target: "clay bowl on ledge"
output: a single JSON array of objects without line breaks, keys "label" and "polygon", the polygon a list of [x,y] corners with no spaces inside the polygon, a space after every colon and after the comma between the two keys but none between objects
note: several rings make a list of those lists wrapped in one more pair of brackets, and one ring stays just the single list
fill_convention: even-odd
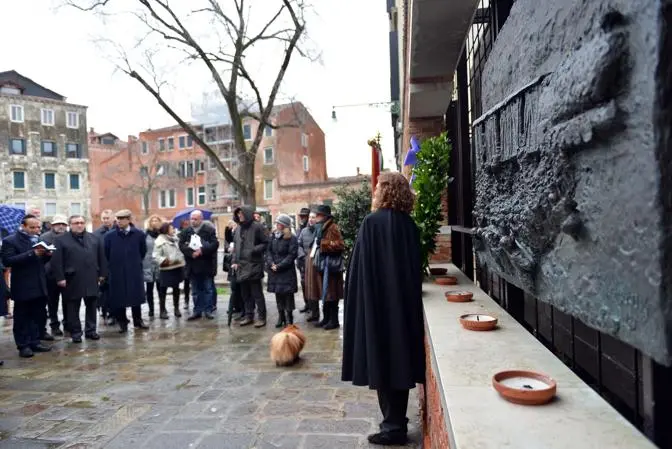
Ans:
[{"label": "clay bowl on ledge", "polygon": [[492,382],[494,387],[503,398],[510,402],[523,405],[542,405],[551,401],[556,394],[557,384],[555,380],[546,375],[530,371],[512,370],[510,371],[503,371],[494,375]]},{"label": "clay bowl on ledge", "polygon": [[465,314],[460,317],[460,322],[463,327],[468,330],[477,331],[489,331],[494,329],[497,327],[498,319],[492,316],[484,314]]},{"label": "clay bowl on ledge", "polygon": [[473,301],[473,293],[466,291],[448,291],[444,293],[448,302],[469,302]]},{"label": "clay bowl on ledge", "polygon": [[434,276],[443,276],[447,274],[448,273],[448,269],[446,268],[442,268],[437,267],[433,268],[430,268],[430,274]]},{"label": "clay bowl on ledge", "polygon": [[440,277],[435,279],[435,283],[439,285],[457,285],[457,278],[454,276],[447,276],[443,277]]}]

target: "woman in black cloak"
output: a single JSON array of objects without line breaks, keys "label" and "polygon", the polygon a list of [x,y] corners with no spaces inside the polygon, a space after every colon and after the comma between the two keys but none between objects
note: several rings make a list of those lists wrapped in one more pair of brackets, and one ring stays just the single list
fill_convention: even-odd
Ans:
[{"label": "woman in black cloak", "polygon": [[384,418],[380,426],[380,432],[369,436],[370,443],[386,445],[404,445],[407,440],[407,409],[409,390],[425,382],[424,324],[422,298],[422,271],[419,232],[410,215],[415,200],[404,175],[388,172],[380,175],[373,202],[374,212],[367,216],[361,225],[347,272],[345,291],[344,335],[342,380],[377,390],[380,408]]}]

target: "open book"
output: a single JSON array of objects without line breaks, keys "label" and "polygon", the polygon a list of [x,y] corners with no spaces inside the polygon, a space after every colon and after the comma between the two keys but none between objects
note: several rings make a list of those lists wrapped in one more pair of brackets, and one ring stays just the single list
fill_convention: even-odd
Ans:
[{"label": "open book", "polygon": [[41,247],[47,251],[52,252],[56,250],[56,247],[47,243],[43,241],[39,241],[39,242],[33,245],[32,248],[34,248]]}]

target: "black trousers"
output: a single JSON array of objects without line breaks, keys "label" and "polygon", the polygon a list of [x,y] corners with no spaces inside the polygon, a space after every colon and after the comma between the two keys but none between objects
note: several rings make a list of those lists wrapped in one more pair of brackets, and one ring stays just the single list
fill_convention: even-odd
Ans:
[{"label": "black trousers", "polygon": [[[166,311],[166,305],[167,293],[168,287],[165,287],[159,284],[157,288],[158,288],[159,303],[160,307],[160,311]],[[180,290],[178,286],[174,286],[172,289],[172,293],[173,303],[174,309],[178,309],[179,306]]]},{"label": "black trousers", "polygon": [[[98,289],[98,307],[100,308],[100,312],[103,318],[108,318],[110,315],[109,296],[110,298],[110,287],[108,284],[106,279],[100,286]],[[63,317],[64,322],[66,317]]]},{"label": "black trousers", "polygon": [[276,304],[279,311],[287,311],[292,312],[295,308],[295,302],[293,293],[276,293]]},{"label": "black trousers", "polygon": [[[58,311],[62,296],[62,289],[57,285],[55,281],[47,280],[48,298],[48,304],[47,302],[48,315],[51,329],[54,330],[59,329],[61,324],[59,320]],[[63,324],[65,329],[68,329],[67,325],[66,314],[67,314],[65,304],[63,304]]]},{"label": "black trousers", "polygon": [[39,326],[44,326],[43,315],[46,317],[46,312],[45,308],[47,300],[46,296],[29,300],[15,301],[14,305],[13,332],[16,345],[19,350],[28,347],[34,347],[40,344],[40,334],[43,330]]},{"label": "black trousers", "polygon": [[159,289],[158,283],[152,282],[146,282],[146,299],[150,313],[154,314],[154,288],[156,284],[157,290]]},{"label": "black trousers", "polygon": [[[82,299],[78,298],[79,299],[69,299],[64,301],[67,312],[69,330],[73,338],[82,336],[82,326],[80,318],[80,310]],[[85,306],[85,326],[84,331],[85,335],[95,334],[97,327],[97,297],[87,297],[83,298]]]},{"label": "black trousers", "polygon": [[260,320],[265,320],[267,315],[266,310],[265,298],[263,293],[262,280],[253,280],[247,281],[239,282],[240,290],[244,305],[246,318],[254,319],[255,305],[257,310],[257,315]]},{"label": "black trousers", "polygon": [[39,299],[39,307],[38,328],[40,336],[47,334],[48,310],[47,311],[48,300],[48,296]]},{"label": "black trousers", "polygon": [[380,425],[381,432],[388,433],[401,433],[406,434],[408,430],[408,418],[406,417],[409,394],[409,390],[377,390],[379,405],[383,416],[383,420]]},{"label": "black trousers", "polygon": [[[119,324],[123,324],[127,325],[129,322],[126,311],[126,308],[120,308],[116,309],[114,315],[117,320]],[[139,325],[142,321],[141,306],[131,306],[132,313],[132,317],[134,325]]]}]

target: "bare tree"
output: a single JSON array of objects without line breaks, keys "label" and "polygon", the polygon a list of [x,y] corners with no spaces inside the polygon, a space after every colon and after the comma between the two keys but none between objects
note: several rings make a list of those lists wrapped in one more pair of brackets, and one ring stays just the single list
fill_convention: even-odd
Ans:
[{"label": "bare tree", "polygon": [[[273,0],[257,1],[254,13],[251,0],[192,0],[181,2],[165,0],[125,0],[124,4],[132,4],[134,8],[131,14],[148,32],[137,45],[143,45],[155,37],[162,44],[144,52],[144,64],[131,61],[124,49],[116,46],[120,56],[118,68],[139,83],[179,125],[183,128],[214,162],[227,181],[238,191],[244,204],[255,206],[254,164],[257,152],[267,127],[275,128],[297,124],[271,123],[274,104],[294,52],[306,57],[311,57],[302,47],[306,40],[305,12],[307,7],[303,0]],[[162,90],[166,83],[157,73],[155,62],[164,51],[178,51],[186,62],[193,62],[202,67],[213,81],[229,110],[233,137],[239,165],[238,176],[234,176],[221,161],[216,151],[208,145],[193,126],[177,113]],[[270,69],[276,76],[267,93],[252,73],[250,55],[257,46],[270,43],[282,48],[278,66]],[[66,4],[84,11],[103,15],[114,14],[111,6],[123,0],[64,0]],[[243,121],[247,116],[255,119],[259,125],[250,145],[247,145],[243,130]],[[204,28],[192,22],[194,17],[206,22],[208,35],[200,36],[196,33]],[[177,57],[171,61],[176,67],[181,61]],[[269,68],[266,64],[263,71],[268,72]],[[253,101],[245,103],[250,96]]]},{"label": "bare tree", "polygon": [[[196,176],[197,164],[203,164],[205,161],[181,161],[184,167],[173,165],[165,156],[165,150],[160,150],[149,144],[145,152],[139,142],[129,142],[127,148],[106,161],[101,175],[114,185],[112,192],[103,192],[105,196],[112,195],[121,203],[133,204],[139,197],[142,201],[141,207],[144,218],[148,217],[151,212],[152,198],[156,197],[160,201],[159,195],[154,194],[164,190],[169,191],[178,187],[189,187],[184,181]],[[194,186],[193,194],[195,204],[196,187]]]}]

